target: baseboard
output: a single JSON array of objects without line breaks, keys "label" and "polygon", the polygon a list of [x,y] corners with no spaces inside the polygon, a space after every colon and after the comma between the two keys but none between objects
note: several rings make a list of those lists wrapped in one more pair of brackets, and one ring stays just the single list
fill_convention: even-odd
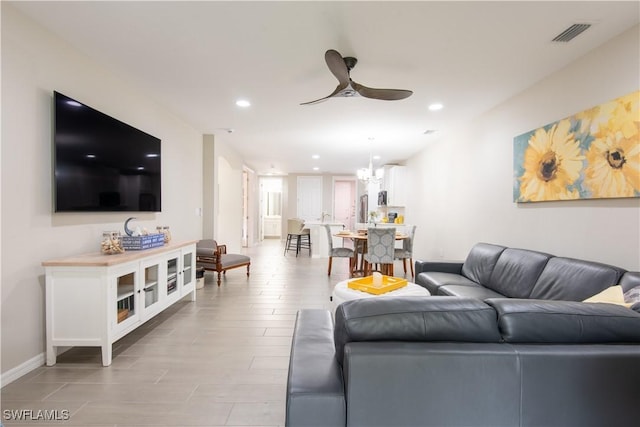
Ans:
[{"label": "baseboard", "polygon": [[45,353],[43,352],[21,364],[14,368],[2,373],[0,380],[0,386],[3,387],[11,383],[32,371],[44,365],[45,363]]}]

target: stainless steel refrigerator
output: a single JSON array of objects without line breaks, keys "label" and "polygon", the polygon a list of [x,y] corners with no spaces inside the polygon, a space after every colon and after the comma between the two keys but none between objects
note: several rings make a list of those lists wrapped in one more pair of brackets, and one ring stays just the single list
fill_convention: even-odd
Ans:
[{"label": "stainless steel refrigerator", "polygon": [[361,223],[367,223],[368,215],[368,196],[369,195],[365,194],[360,197],[360,203],[358,215],[358,222]]}]

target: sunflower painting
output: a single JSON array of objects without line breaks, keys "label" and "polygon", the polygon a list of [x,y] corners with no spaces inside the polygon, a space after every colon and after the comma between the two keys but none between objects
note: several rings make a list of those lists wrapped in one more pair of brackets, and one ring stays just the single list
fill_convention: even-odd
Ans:
[{"label": "sunflower painting", "polygon": [[526,202],[602,198],[640,197],[640,90],[628,95],[534,130],[514,138],[514,179],[513,196],[515,202]]}]

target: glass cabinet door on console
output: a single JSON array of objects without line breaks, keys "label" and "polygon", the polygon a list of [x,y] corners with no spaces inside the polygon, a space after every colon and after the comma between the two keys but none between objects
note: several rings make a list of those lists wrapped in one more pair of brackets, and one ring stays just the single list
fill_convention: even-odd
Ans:
[{"label": "glass cabinet door on console", "polygon": [[193,292],[195,288],[195,253],[191,250],[187,249],[182,251],[182,275],[181,279],[182,283],[182,288],[181,295],[183,296],[191,292],[192,294],[192,301],[196,300],[195,299],[195,293]]},{"label": "glass cabinet door on console", "polygon": [[114,312],[115,326],[114,330],[118,335],[118,332],[125,330],[138,322],[140,318],[139,313],[139,307],[137,295],[138,288],[137,279],[137,270],[134,266],[117,274],[114,279],[114,288],[116,296],[115,300],[116,302],[113,308]]},{"label": "glass cabinet door on console", "polygon": [[168,299],[172,301],[176,300],[180,298],[179,277],[179,267],[180,257],[179,253],[171,253],[168,257],[165,263],[166,267],[166,277],[165,288],[164,292]]},{"label": "glass cabinet door on console", "polygon": [[139,305],[143,308],[142,319],[144,322],[162,310],[160,302],[160,265],[156,262],[150,263],[143,262],[142,267],[144,276],[141,288]]}]

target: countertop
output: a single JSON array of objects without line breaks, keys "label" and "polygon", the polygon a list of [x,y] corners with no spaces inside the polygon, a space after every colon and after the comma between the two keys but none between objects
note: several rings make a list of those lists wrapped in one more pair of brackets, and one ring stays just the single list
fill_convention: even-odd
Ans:
[{"label": "countertop", "polygon": [[42,266],[49,267],[74,266],[103,266],[105,267],[124,263],[169,251],[182,248],[182,247],[197,243],[196,239],[191,241],[177,242],[171,242],[161,247],[143,250],[129,250],[121,254],[109,255],[101,254],[100,252],[88,253],[75,256],[49,260],[42,262]]}]

